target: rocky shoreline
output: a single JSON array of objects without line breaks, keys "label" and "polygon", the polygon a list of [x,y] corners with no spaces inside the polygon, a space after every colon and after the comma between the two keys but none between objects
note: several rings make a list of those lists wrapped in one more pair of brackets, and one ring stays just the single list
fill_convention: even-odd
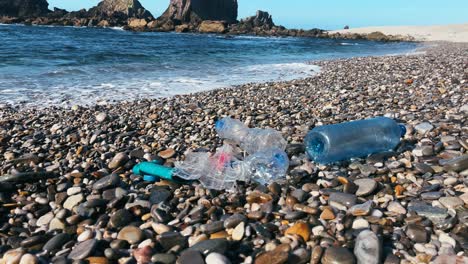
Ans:
[{"label": "rocky shoreline", "polygon": [[162,15],[156,18],[136,0],[102,0],[98,5],[87,10],[85,9],[69,12],[63,9],[56,8],[49,10],[47,0],[0,0],[0,24],[50,25],[55,26],[98,27],[121,27],[126,30],[144,32],[166,32],[193,33],[211,33],[233,35],[244,35],[290,37],[307,37],[353,39],[364,39],[376,41],[414,41],[413,37],[398,35],[386,35],[380,32],[373,32],[369,34],[347,34],[333,33],[317,28],[307,30],[301,29],[291,29],[275,24],[271,15],[267,12],[259,11],[253,16],[238,20],[238,5],[236,0],[207,0],[203,1],[197,0],[184,1],[180,0],[171,0],[167,9]]},{"label": "rocky shoreline", "polygon": [[[417,55],[356,58],[313,62],[323,68],[318,76],[289,82],[242,85],[238,87],[167,98],[87,107],[32,109],[2,105],[0,112],[0,255],[5,263],[145,263],[325,263],[451,263],[468,261],[468,135],[467,64],[468,46],[464,44],[438,44]],[[209,191],[196,182],[185,185],[164,181],[154,184],[146,182],[131,172],[132,165],[144,160],[159,160],[169,165],[182,158],[187,149],[214,150],[221,143],[214,130],[214,122],[224,116],[231,116],[242,120],[251,126],[270,127],[281,131],[288,143],[287,152],[291,160],[287,179],[263,187],[253,183],[240,185],[234,191]],[[396,150],[333,166],[321,166],[308,160],[301,142],[306,132],[314,126],[371,117],[380,115],[390,116],[405,124],[408,130],[402,143]]]}]

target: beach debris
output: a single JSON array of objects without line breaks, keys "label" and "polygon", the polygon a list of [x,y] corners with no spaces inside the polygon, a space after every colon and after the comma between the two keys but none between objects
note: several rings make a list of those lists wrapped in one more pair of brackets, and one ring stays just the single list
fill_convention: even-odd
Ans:
[{"label": "beach debris", "polygon": [[241,181],[248,182],[252,180],[261,184],[267,184],[285,176],[289,165],[289,160],[285,151],[286,147],[286,142],[279,132],[272,129],[267,129],[249,128],[239,121],[229,118],[223,118],[216,123],[216,129],[221,137],[230,140],[239,145],[248,153],[253,153],[244,159],[240,158],[243,155],[230,144],[225,144],[212,155],[207,152],[188,152],[184,161],[176,163],[174,168],[164,166],[151,162],[145,162],[136,165],[133,170],[134,174],[143,175],[145,180],[150,181],[154,181],[159,178],[175,181],[179,179],[190,181],[193,180],[199,180],[206,188],[218,190],[229,189],[235,186],[236,181]]},{"label": "beach debris", "polygon": [[399,124],[392,119],[385,117],[378,117],[374,118],[354,121],[331,125],[320,126],[315,128],[307,134],[305,141],[306,149],[310,158],[316,162],[326,164],[356,158],[364,157],[370,154],[382,152],[394,149],[400,142],[400,138],[406,134],[406,130],[405,126]]}]

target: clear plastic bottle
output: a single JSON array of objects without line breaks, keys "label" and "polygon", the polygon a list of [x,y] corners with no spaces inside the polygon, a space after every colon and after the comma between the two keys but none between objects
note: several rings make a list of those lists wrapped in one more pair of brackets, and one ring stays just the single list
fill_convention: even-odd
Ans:
[{"label": "clear plastic bottle", "polygon": [[317,127],[308,133],[305,139],[306,150],[310,158],[316,162],[324,164],[360,157],[364,157],[370,154],[381,152],[393,149],[399,144],[401,137],[405,135],[406,131],[405,127],[392,119],[384,117],[376,117],[376,118],[354,121],[338,124]]},{"label": "clear plastic bottle", "polygon": [[279,131],[271,129],[249,128],[244,124],[238,120],[227,117],[216,122],[216,127],[217,132],[221,138],[232,140],[238,144],[245,151],[249,154],[251,154],[271,148],[277,148],[283,150],[285,150],[287,143]]}]

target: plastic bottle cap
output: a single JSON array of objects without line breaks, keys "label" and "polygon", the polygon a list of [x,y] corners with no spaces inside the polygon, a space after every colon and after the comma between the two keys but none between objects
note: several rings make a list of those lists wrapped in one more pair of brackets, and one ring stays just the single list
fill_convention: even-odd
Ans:
[{"label": "plastic bottle cap", "polygon": [[401,134],[401,137],[404,137],[406,134],[407,130],[405,125],[401,124],[399,124],[400,129],[401,131],[400,130]]},{"label": "plastic bottle cap", "polygon": [[156,177],[151,175],[144,175],[143,180],[146,181],[150,182],[154,182],[156,181]]},{"label": "plastic bottle cap", "polygon": [[216,130],[220,130],[224,128],[225,124],[225,122],[222,118],[221,120],[218,120],[215,125]]}]

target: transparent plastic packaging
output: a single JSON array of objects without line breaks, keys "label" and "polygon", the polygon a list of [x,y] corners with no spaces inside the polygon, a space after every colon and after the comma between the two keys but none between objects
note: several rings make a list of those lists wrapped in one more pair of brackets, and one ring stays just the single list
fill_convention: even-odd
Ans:
[{"label": "transparent plastic packaging", "polygon": [[364,157],[370,154],[386,151],[393,149],[399,144],[401,138],[406,132],[406,128],[392,119],[384,117],[375,118],[317,127],[308,133],[304,141],[305,142],[306,150],[310,158],[316,162],[324,164],[345,160],[353,158]]},{"label": "transparent plastic packaging", "polygon": [[249,154],[251,154],[271,148],[277,148],[283,150],[285,150],[287,143],[279,131],[271,129],[249,128],[244,124],[238,120],[227,117],[217,121],[215,129],[221,138],[222,138],[231,140],[238,144],[241,148]]},{"label": "transparent plastic packaging", "polygon": [[191,152],[186,155],[185,161],[175,163],[176,168],[174,172],[177,177],[187,180],[199,180],[206,188],[219,190],[232,188],[238,179],[236,176],[226,172],[231,170],[232,164],[239,162],[237,158],[234,155],[232,146],[226,144],[217,150],[215,154],[211,156],[210,153],[204,152]]}]

